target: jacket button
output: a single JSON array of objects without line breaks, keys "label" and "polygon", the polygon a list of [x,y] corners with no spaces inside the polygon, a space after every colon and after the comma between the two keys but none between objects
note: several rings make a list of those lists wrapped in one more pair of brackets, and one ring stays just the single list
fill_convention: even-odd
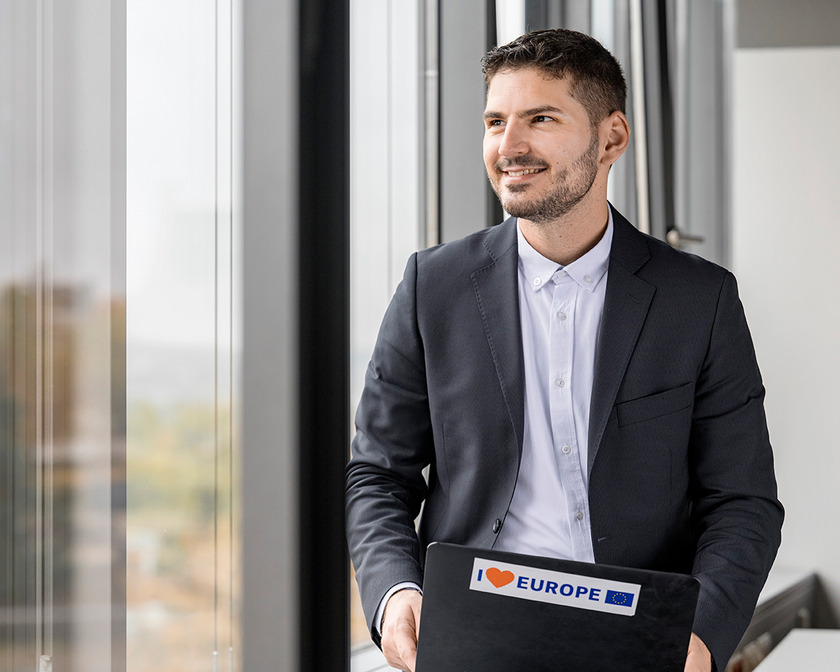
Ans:
[{"label": "jacket button", "polygon": [[493,531],[494,533],[498,533],[501,527],[502,523],[501,519],[496,519],[493,525]]}]

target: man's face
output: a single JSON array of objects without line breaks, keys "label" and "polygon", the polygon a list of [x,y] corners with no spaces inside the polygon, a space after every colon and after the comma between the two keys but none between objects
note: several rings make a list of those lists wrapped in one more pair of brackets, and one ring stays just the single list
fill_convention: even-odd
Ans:
[{"label": "man's face", "polygon": [[600,163],[598,129],[593,130],[586,110],[569,92],[569,79],[551,79],[532,67],[498,72],[491,80],[488,91],[485,115],[484,159],[489,179],[505,210],[512,215],[537,223],[549,222],[568,213],[589,194],[598,173]]}]

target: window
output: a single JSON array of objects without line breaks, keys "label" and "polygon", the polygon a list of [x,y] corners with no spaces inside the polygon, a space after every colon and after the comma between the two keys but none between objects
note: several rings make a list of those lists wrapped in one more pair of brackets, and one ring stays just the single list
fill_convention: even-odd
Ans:
[{"label": "window", "polygon": [[238,468],[239,341],[238,242],[240,219],[234,212],[234,107],[234,26],[236,6],[231,0],[163,2],[129,0],[127,7],[127,469],[126,581],[127,669],[132,672],[240,669],[239,624],[240,544]]},{"label": "window", "polygon": [[[420,247],[436,242],[435,210],[425,186],[435,181],[427,175],[428,153],[429,95],[436,85],[434,69],[427,67],[427,36],[434,21],[435,3],[413,1],[368,0],[351,3],[350,44],[351,211],[350,414],[351,421],[362,390],[365,372],[385,309],[401,277],[407,257]],[[369,646],[371,636],[358,598],[356,582],[351,580],[351,646]]]},{"label": "window", "polygon": [[124,212],[122,120],[124,116],[121,27],[125,23],[118,7],[81,16],[77,2],[14,0],[0,4],[0,285],[0,670],[119,670],[124,668],[123,576],[124,424]]}]

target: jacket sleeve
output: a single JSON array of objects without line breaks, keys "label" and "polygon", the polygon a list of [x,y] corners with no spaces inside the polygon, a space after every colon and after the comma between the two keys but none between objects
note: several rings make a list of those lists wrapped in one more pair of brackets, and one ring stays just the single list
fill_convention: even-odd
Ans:
[{"label": "jacket sleeve", "polygon": [[414,254],[409,260],[404,276],[386,312],[372,357],[367,369],[364,389],[356,416],[356,432],[352,444],[352,456],[346,470],[345,491],[347,537],[365,612],[375,643],[379,638],[373,621],[380,599],[394,585],[406,581],[422,585],[422,572],[419,543],[414,524],[427,490],[423,470],[430,462],[433,451],[423,346],[417,324],[416,305],[417,258]]},{"label": "jacket sleeve", "polygon": [[707,352],[697,382],[690,443],[692,518],[698,539],[693,568],[694,575],[700,580],[701,588],[693,629],[708,646],[719,669],[723,669],[751,619],[757,600],[780,544],[783,509],[778,500],[772,454],[763,406],[764,391],[751,339],[734,277],[728,273],[722,285]]}]

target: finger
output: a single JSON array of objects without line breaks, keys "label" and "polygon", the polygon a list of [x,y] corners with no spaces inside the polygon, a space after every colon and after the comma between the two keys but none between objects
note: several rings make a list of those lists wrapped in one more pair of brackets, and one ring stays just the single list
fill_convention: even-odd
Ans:
[{"label": "finger", "polygon": [[412,603],[412,610],[414,615],[415,627],[415,640],[419,639],[419,634],[421,615],[422,604],[419,600],[415,603]]},{"label": "finger", "polygon": [[416,664],[416,642],[413,633],[409,636],[400,637],[400,658],[404,666],[399,669],[409,670],[407,672],[414,672]]},{"label": "finger", "polygon": [[383,646],[383,651],[386,661],[390,666],[400,670],[406,670],[413,672],[416,664],[416,644],[413,634],[408,634],[407,631],[395,632],[388,647]]},{"label": "finger", "polygon": [[692,632],[690,640],[685,668],[685,672],[711,672],[712,667],[710,651],[701,638]]},{"label": "finger", "polygon": [[386,607],[383,619],[382,648],[386,660],[392,667],[413,672],[416,662],[417,639],[422,599],[418,592],[405,590],[395,593],[390,599]]},{"label": "finger", "polygon": [[383,646],[383,653],[387,664],[391,667],[400,670],[405,669],[405,666],[398,652],[395,647],[387,647]]},{"label": "finger", "polygon": [[417,630],[415,624],[414,609],[408,611],[408,617],[395,618],[387,633],[387,638],[383,638],[383,652],[388,663],[393,667],[413,672],[416,660],[416,646]]}]

